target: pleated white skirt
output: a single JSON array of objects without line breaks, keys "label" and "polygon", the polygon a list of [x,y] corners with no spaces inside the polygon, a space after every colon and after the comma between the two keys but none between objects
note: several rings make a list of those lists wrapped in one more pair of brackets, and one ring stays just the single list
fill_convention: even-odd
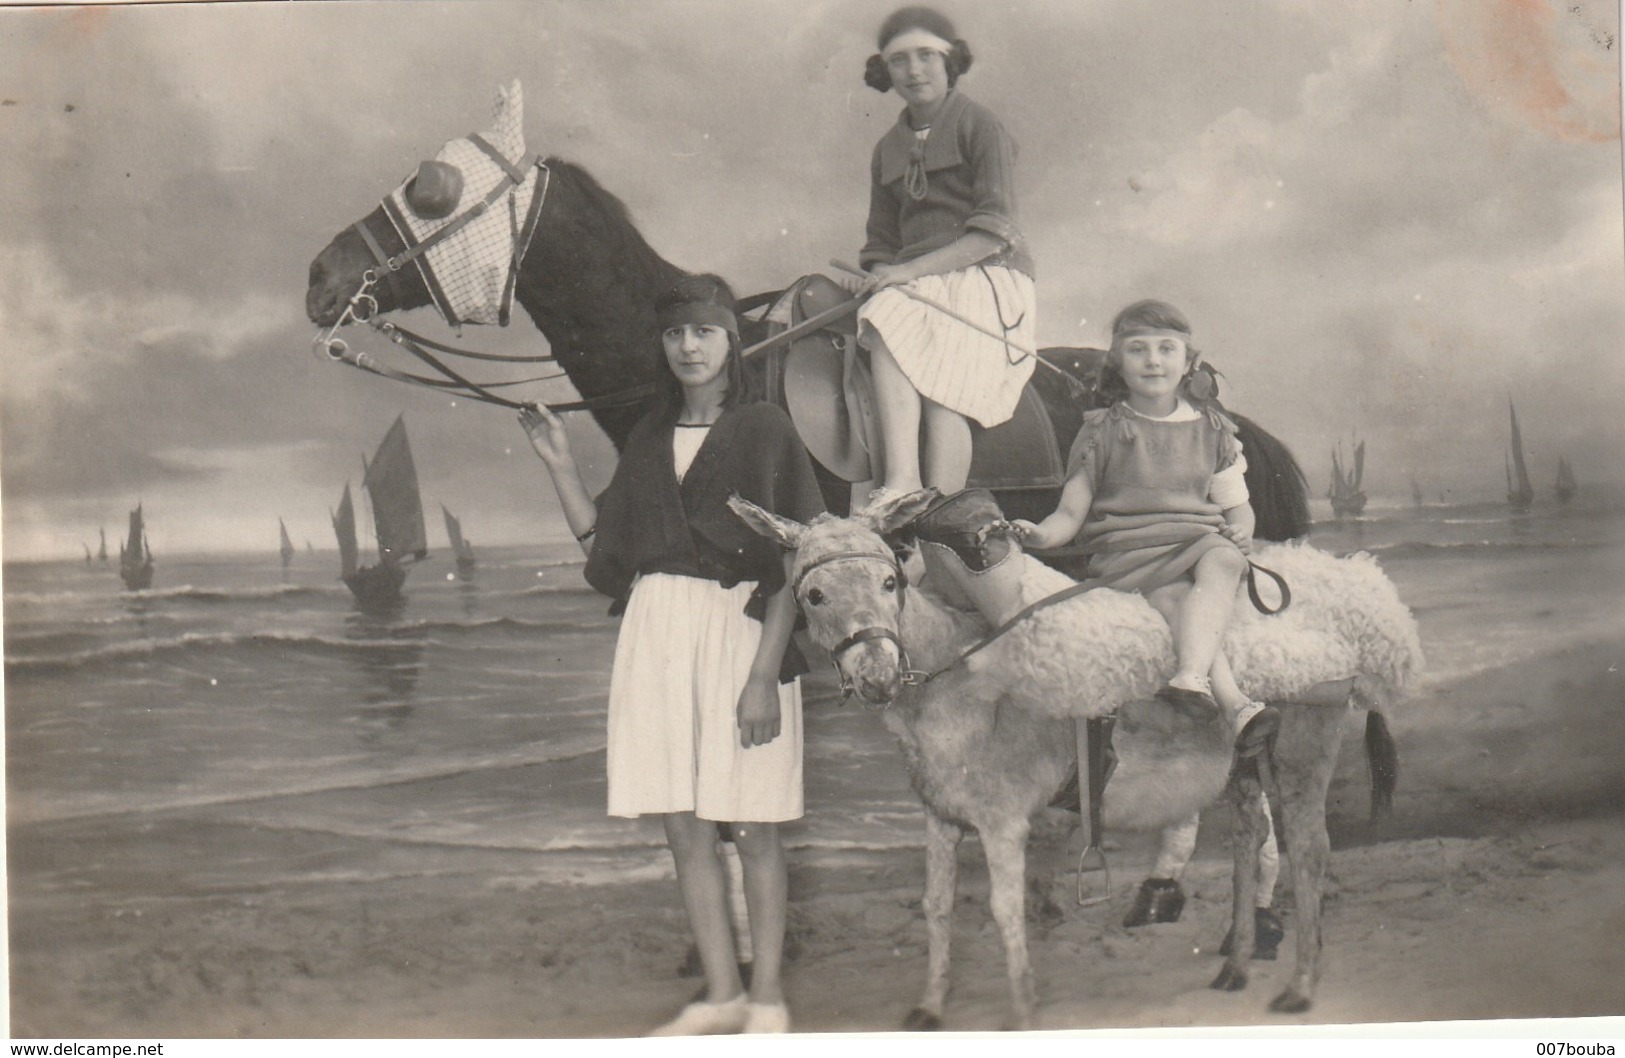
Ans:
[{"label": "pleated white skirt", "polygon": [[803,814],[802,707],[799,680],[780,685],[781,733],[766,746],[742,747],[735,709],[762,635],[762,625],[743,613],[755,583],[725,588],[712,581],[670,574],[649,574],[636,581],[621,623],[612,672],[608,708],[608,813],[620,817],[692,811],[702,818],[722,822],[784,822]]},{"label": "pleated white skirt", "polygon": [[[860,331],[866,325],[881,336],[907,378],[922,396],[989,427],[996,426],[1012,417],[1022,390],[1036,366],[1030,350],[1036,349],[1034,282],[1024,273],[1001,266],[978,266],[946,274],[926,276],[899,287],[880,290],[859,311]],[[980,325],[980,331],[905,293],[911,290]]]}]

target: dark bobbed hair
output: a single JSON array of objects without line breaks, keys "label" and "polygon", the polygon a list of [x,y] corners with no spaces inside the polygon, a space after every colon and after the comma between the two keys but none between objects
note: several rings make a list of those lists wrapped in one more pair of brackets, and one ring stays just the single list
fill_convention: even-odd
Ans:
[{"label": "dark bobbed hair", "polygon": [[1183,313],[1170,303],[1154,299],[1144,299],[1130,304],[1120,311],[1113,320],[1111,344],[1097,377],[1096,394],[1099,407],[1125,399],[1130,393],[1120,371],[1124,331],[1140,328],[1173,331],[1186,335],[1187,362],[1180,388],[1181,395],[1196,403],[1202,403],[1210,398],[1198,397],[1191,392],[1192,367],[1200,361],[1201,353],[1190,340],[1191,326]]},{"label": "dark bobbed hair", "polygon": [[[710,304],[725,308],[731,313],[736,313],[736,296],[726,281],[714,274],[699,274],[682,277],[656,298],[654,307],[657,323],[656,340],[661,349],[656,376],[657,400],[664,413],[674,422],[682,407],[682,388],[665,357],[660,320],[671,310],[688,304]],[[748,388],[740,339],[736,329],[728,332],[729,351],[724,370],[727,385],[722,407],[726,408],[760,399]]]},{"label": "dark bobbed hair", "polygon": [[896,36],[910,29],[923,29],[952,43],[945,64],[950,88],[955,86],[959,77],[970,69],[973,59],[968,43],[958,37],[951,21],[935,9],[921,5],[903,7],[893,12],[882,24],[877,37],[878,52],[870,56],[866,63],[864,81],[870,87],[883,93],[892,89],[893,83],[882,54],[887,43]]}]

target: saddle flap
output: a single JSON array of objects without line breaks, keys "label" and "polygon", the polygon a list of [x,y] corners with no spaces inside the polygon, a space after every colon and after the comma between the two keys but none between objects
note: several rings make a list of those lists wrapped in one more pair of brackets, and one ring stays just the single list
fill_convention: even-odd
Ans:
[{"label": "saddle flap", "polygon": [[[824,327],[794,340],[785,354],[784,389],[786,406],[801,440],[815,460],[838,477],[851,483],[875,480],[881,476],[879,437],[872,380],[867,362],[857,349],[855,315],[846,314]],[[797,281],[767,316],[771,321],[777,314],[781,326],[791,326],[848,301],[850,296],[829,278],[814,273]],[[782,320],[784,306],[790,307],[788,323]]]}]

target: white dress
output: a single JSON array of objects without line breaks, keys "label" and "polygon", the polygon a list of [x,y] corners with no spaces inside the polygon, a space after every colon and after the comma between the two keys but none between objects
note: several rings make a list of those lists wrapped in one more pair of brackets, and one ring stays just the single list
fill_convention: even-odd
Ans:
[{"label": "white dress", "polygon": [[[621,817],[691,811],[701,818],[722,822],[784,822],[803,814],[802,749],[802,706],[799,679],[778,686],[781,711],[781,734],[766,746],[742,747],[736,709],[764,628],[743,612],[756,583],[744,581],[728,589],[711,580],[657,572],[639,577],[633,587],[619,632],[609,691],[607,755],[609,815]],[[681,428],[674,431],[674,453],[680,481],[708,431]]]},{"label": "white dress", "polygon": [[[955,272],[922,277],[899,287],[883,289],[871,297],[858,312],[861,329],[878,332],[907,378],[922,396],[991,428],[1012,417],[1022,390],[1035,368],[1035,296],[1032,278],[1017,270],[1001,266],[975,266]],[[906,292],[910,290],[977,323],[982,329],[975,329]]]}]

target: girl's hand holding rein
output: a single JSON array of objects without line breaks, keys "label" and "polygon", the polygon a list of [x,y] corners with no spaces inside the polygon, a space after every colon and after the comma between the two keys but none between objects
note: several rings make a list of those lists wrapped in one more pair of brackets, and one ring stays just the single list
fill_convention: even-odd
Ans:
[{"label": "girl's hand holding rein", "polygon": [[740,694],[737,706],[737,720],[740,731],[741,745],[746,748],[768,744],[780,735],[781,720],[777,676],[773,675],[762,677],[753,674],[747,681]]}]

